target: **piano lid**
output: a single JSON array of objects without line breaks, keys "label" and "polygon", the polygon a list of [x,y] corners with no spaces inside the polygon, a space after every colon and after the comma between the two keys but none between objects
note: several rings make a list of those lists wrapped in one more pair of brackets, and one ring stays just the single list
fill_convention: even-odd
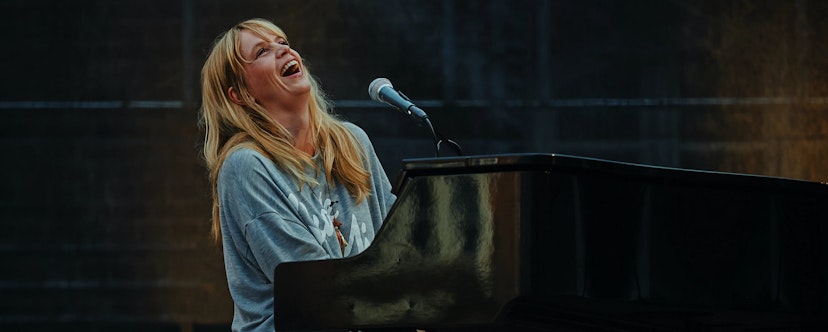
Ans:
[{"label": "piano lid", "polygon": [[828,209],[828,187],[824,184],[783,178],[658,167],[551,154],[523,154],[406,160],[395,189],[399,197],[370,247],[358,256],[339,260],[285,263],[276,267],[274,288],[276,328],[293,330],[417,328],[459,329],[480,328],[537,330],[564,329],[574,331],[703,330],[721,328],[828,328]]},{"label": "piano lid", "polygon": [[773,188],[792,188],[820,194],[828,188],[828,184],[790,178],[738,173],[665,167],[559,154],[525,153],[512,154],[480,155],[473,156],[430,158],[411,158],[403,160],[403,166],[394,186],[395,193],[399,190],[406,177],[457,174],[468,174],[482,172],[493,172],[515,170],[555,170],[602,173],[618,176],[632,176],[649,178],[653,180],[660,179],[676,182],[687,181],[694,182],[699,181],[710,184]]}]

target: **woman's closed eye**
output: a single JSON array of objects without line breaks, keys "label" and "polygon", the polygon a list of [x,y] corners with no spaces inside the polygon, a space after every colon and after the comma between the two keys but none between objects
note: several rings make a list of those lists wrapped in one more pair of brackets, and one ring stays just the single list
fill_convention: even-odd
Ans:
[{"label": "woman's closed eye", "polygon": [[[255,58],[258,58],[270,51],[273,49],[268,47],[266,48],[262,48],[258,49],[255,55]],[[280,40],[276,42],[281,45],[288,46],[289,48],[289,43],[285,40]]]},{"label": "woman's closed eye", "polygon": [[266,53],[270,51],[270,48],[260,48],[256,53],[255,59],[256,57],[257,59]]}]

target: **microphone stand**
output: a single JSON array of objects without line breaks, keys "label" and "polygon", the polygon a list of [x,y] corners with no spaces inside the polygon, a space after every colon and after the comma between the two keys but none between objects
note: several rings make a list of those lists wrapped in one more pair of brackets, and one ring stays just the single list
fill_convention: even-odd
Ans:
[{"label": "microphone stand", "polygon": [[[442,143],[448,144],[454,151],[457,156],[463,156],[462,149],[458,143],[448,138],[440,132],[436,130],[428,117],[426,113],[417,107],[412,103],[405,111],[405,113],[422,121],[430,131],[435,145],[435,157],[440,157],[440,150]],[[398,90],[396,90],[400,95],[408,101],[412,102],[405,94]]]},{"label": "microphone stand", "polygon": [[[447,138],[441,133],[437,130],[432,128],[433,130],[433,135],[436,134],[435,140],[436,140],[436,148],[435,157],[439,157],[440,151],[441,143],[447,143],[447,145],[451,147],[454,152],[457,156],[464,156],[462,149],[458,143],[452,140]],[[437,137],[441,138],[438,141],[436,138]],[[429,123],[430,126],[430,120]]]},{"label": "microphone stand", "polygon": [[447,143],[454,151],[457,156],[463,156],[462,149],[459,144],[452,140],[447,138],[441,133],[435,129],[428,117],[424,117],[419,119],[427,126],[431,133],[434,141],[435,147],[435,157],[440,157],[440,150],[442,143]]}]

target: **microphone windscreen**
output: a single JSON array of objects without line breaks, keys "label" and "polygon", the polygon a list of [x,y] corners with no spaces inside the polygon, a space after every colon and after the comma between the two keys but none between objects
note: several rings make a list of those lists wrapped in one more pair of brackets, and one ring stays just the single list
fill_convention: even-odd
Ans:
[{"label": "microphone windscreen", "polygon": [[377,78],[373,80],[369,86],[368,91],[370,97],[373,100],[382,102],[379,96],[379,93],[382,87],[386,86],[393,87],[390,81],[386,78]]}]

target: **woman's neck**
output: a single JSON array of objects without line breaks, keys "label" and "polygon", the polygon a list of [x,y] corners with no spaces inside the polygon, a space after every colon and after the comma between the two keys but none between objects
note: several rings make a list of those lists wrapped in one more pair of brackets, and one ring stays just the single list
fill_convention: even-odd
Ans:
[{"label": "woman's neck", "polygon": [[306,103],[304,107],[300,106],[292,109],[268,110],[269,115],[277,122],[283,126],[292,136],[296,148],[312,156],[315,152],[312,139],[311,140],[309,107]]}]

